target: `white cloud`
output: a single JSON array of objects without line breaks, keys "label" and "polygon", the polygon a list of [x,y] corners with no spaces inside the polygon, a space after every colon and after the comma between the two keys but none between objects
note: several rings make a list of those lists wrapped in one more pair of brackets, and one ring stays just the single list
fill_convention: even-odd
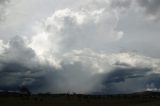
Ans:
[{"label": "white cloud", "polygon": [[109,42],[113,42],[122,38],[124,33],[121,31],[117,31],[116,28],[118,20],[118,13],[113,8],[113,10],[108,7],[110,5],[106,5],[106,7],[96,8],[89,10],[85,8],[81,8],[77,10],[73,10],[68,8],[61,10],[57,10],[52,16],[47,18],[46,21],[42,22],[40,28],[37,28],[37,35],[34,36],[31,43],[30,47],[37,51],[37,54],[43,54],[42,52],[50,51],[61,53],[76,49],[91,48],[96,49],[108,43]]}]

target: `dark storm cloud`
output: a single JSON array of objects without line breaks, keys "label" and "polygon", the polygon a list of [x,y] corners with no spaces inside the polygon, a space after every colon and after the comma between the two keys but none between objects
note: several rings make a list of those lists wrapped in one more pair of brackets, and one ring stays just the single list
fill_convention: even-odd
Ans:
[{"label": "dark storm cloud", "polygon": [[[152,68],[152,64],[157,67],[157,60],[155,64],[153,60],[148,58],[142,57],[144,56],[131,55],[127,53],[110,55],[108,54],[103,54],[96,53],[92,51],[83,50],[71,53],[66,56],[61,63],[61,67],[57,68],[48,62],[40,62],[39,57],[35,54],[34,50],[27,46],[23,39],[17,36],[10,40],[7,46],[3,51],[0,56],[0,90],[17,90],[21,86],[26,86],[33,92],[41,92],[64,93],[70,92],[85,93],[94,93],[96,92],[105,94],[118,93],[126,93],[139,90],[145,90],[146,86],[157,87],[158,89],[159,85],[158,84],[160,76],[159,74],[153,74],[154,69]],[[105,71],[100,73],[97,71],[101,69]],[[132,59],[132,64],[127,61],[131,61]],[[135,66],[131,65],[135,64]],[[79,59],[78,60],[73,59]]]},{"label": "dark storm cloud", "polygon": [[[57,69],[52,65],[47,62],[41,63],[40,61],[33,50],[25,44],[24,40],[19,36],[16,36],[9,41],[8,46],[3,51],[2,49],[3,53],[0,56],[0,90],[16,90],[21,86],[25,86],[29,87],[30,90],[34,92],[46,92],[59,93],[63,92],[67,93],[68,91],[73,92],[87,92],[92,89],[92,88],[94,84],[90,83],[91,79],[92,79],[90,73],[85,70],[90,70],[90,67],[84,67],[82,63],[78,62],[77,62],[73,64],[64,63],[62,64],[62,68],[58,69]],[[84,85],[88,84],[88,86]]]},{"label": "dark storm cloud", "polygon": [[102,79],[102,85],[103,85],[102,89],[99,90],[98,93],[107,94],[127,93],[133,92],[137,92],[146,90],[150,89],[151,90],[159,90],[160,88],[159,82],[160,80],[160,74],[149,74],[150,71],[151,73],[153,69],[145,68],[140,68],[136,67],[138,68],[117,68],[109,73],[100,76]]},{"label": "dark storm cloud", "polygon": [[160,6],[160,1],[158,0],[138,0],[139,4],[145,8],[147,13],[152,14],[157,14],[155,13],[159,12]]},{"label": "dark storm cloud", "polygon": [[[128,54],[123,54],[112,56],[106,55],[102,58],[100,54],[90,53],[84,51],[78,55],[72,54],[68,57],[69,61],[65,58],[61,64],[61,68],[56,68],[50,64],[46,62],[47,63],[40,63],[36,55],[33,50],[26,45],[24,41],[21,37],[14,37],[9,43],[9,47],[5,49],[3,53],[0,57],[0,90],[17,90],[21,86],[27,86],[33,92],[41,92],[64,93],[70,92],[85,93],[100,93],[104,94],[123,93],[133,92],[139,90],[145,90],[146,86],[158,88],[160,87],[158,83],[160,76],[159,74],[153,74],[153,70],[152,65],[143,65],[143,67],[139,66],[135,66],[133,67],[130,63],[122,62],[118,59],[112,65],[110,70],[110,68],[101,66],[102,69],[107,70],[102,73],[94,73],[99,69],[94,68],[95,64],[100,65],[97,60],[101,60],[103,61],[104,66],[106,66],[112,61],[122,55],[128,57]],[[130,55],[131,60],[136,59],[135,55]],[[74,61],[74,56],[78,57],[80,61]],[[141,59],[146,60],[139,56],[136,61],[141,61]],[[141,64],[140,62],[136,64]],[[69,62],[72,61],[72,64]],[[119,56],[116,58],[114,57]]]},{"label": "dark storm cloud", "polygon": [[30,48],[27,47],[24,42],[22,38],[17,36],[15,37],[14,38],[10,40],[9,44],[9,48],[6,48],[4,52],[5,52],[1,58],[1,60],[7,63],[8,62],[16,61],[17,62],[21,64],[24,64],[29,62],[29,61],[34,59],[35,57],[34,51]]},{"label": "dark storm cloud", "polygon": [[40,79],[44,78],[41,76],[45,76],[45,74],[49,69],[50,67],[46,65],[41,65],[36,59],[36,57],[33,50],[32,49],[27,47],[24,42],[22,38],[17,36],[18,37],[13,38],[9,43],[9,48],[7,48],[5,49],[3,54],[0,55],[0,89],[4,89],[4,88],[12,90],[14,89],[12,88],[16,89],[20,86],[27,85],[34,85],[34,82],[43,81]]},{"label": "dark storm cloud", "polygon": [[135,78],[144,77],[145,76],[147,72],[151,71],[153,69],[143,68],[118,68],[114,70],[109,73],[106,73],[108,74],[104,77],[105,79],[104,83],[115,83],[122,82],[128,79]]},{"label": "dark storm cloud", "polygon": [[146,14],[149,15],[153,16],[155,19],[159,19],[160,17],[160,12],[159,14],[160,8],[160,0],[137,0],[138,4],[145,9]]}]

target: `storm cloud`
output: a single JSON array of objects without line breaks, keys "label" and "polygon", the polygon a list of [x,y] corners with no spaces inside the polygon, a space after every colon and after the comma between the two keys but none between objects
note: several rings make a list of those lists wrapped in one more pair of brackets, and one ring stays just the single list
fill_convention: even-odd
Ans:
[{"label": "storm cloud", "polygon": [[[132,92],[140,90],[146,90],[150,84],[158,89],[160,88],[157,84],[160,70],[159,69],[160,60],[147,57],[143,56],[133,53],[100,53],[94,51],[90,49],[74,50],[58,58],[61,62],[56,63],[56,64],[49,60],[38,57],[32,48],[28,47],[27,46],[22,38],[17,36],[10,41],[2,50],[0,61],[1,60],[0,64],[1,68],[0,70],[1,74],[0,81],[0,88],[4,90],[14,90],[18,89],[18,87],[22,86],[26,86],[34,92],[42,92],[63,93],[71,92],[84,93],[102,93],[106,94],[115,93],[125,93]],[[132,82],[132,85],[126,87],[129,82]],[[134,85],[141,82],[142,85],[138,86]],[[55,58],[53,57],[51,60]]]},{"label": "storm cloud", "polygon": [[156,20],[160,18],[159,9],[160,11],[160,1],[158,0],[137,0],[137,1],[139,4],[144,10],[150,19]]},{"label": "storm cloud", "polygon": [[[2,6],[0,17],[2,17],[6,20],[1,20],[0,29],[0,90],[16,90],[22,86],[26,86],[34,93],[42,92],[63,93],[73,92],[89,94],[94,93],[106,94],[127,93],[148,90],[159,90],[160,88],[159,82],[160,74],[160,63],[159,52],[155,52],[157,56],[153,57],[154,51],[150,46],[152,43],[157,51],[159,48],[155,42],[159,33],[159,29],[154,28],[158,23],[153,23],[149,20],[145,20],[147,16],[151,16],[155,19],[159,19],[159,4],[158,0],[138,0],[134,1],[128,0],[104,0],[100,1],[96,0],[76,0],[69,0],[60,2],[56,0],[51,1],[33,0],[26,1],[24,0],[15,0],[8,2],[8,0],[2,0],[0,3],[0,9]],[[146,23],[151,24],[151,28],[146,27]],[[149,52],[144,51],[150,51],[152,55],[145,55]],[[143,52],[138,51],[134,52],[135,49],[142,50]],[[121,50],[121,47],[125,48],[127,50]],[[147,34],[142,35],[141,31]],[[149,33],[148,31],[156,33],[157,34]],[[74,6],[70,5],[73,2]],[[151,35],[154,36],[151,40]]]}]

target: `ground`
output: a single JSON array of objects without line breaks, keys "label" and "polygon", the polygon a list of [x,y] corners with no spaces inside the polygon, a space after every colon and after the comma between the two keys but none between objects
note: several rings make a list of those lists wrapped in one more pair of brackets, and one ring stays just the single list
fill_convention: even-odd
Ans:
[{"label": "ground", "polygon": [[121,95],[114,95],[102,96],[94,95],[90,95],[72,94],[74,95],[68,94],[47,94],[31,95],[27,95],[15,93],[0,94],[0,106],[160,106],[160,93],[156,92],[142,92],[140,93],[129,94]]}]

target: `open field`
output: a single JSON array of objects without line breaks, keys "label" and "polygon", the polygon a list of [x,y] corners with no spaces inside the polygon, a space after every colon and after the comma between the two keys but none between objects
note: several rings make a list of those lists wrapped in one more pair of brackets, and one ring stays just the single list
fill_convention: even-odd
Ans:
[{"label": "open field", "polygon": [[122,95],[99,96],[95,95],[85,95],[75,94],[71,95],[67,94],[48,94],[30,95],[24,95],[15,93],[1,94],[0,95],[0,106],[160,106],[160,93],[156,92],[141,92],[143,93],[138,93]]}]

